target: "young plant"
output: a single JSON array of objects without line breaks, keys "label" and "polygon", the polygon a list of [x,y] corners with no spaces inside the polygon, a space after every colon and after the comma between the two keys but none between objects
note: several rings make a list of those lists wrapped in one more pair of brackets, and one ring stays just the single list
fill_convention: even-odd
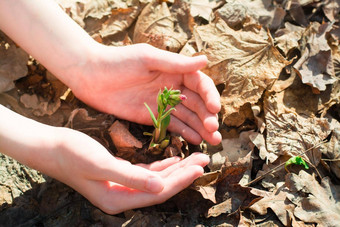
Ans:
[{"label": "young plant", "polygon": [[299,156],[294,156],[292,157],[288,160],[286,161],[285,166],[286,171],[289,172],[288,170],[288,166],[293,164],[297,165],[301,165],[304,166],[305,169],[309,169],[309,167],[303,158]]},{"label": "young plant", "polygon": [[[155,129],[153,133],[145,133],[143,134],[153,136],[148,149],[152,148],[153,150],[159,152],[153,152],[156,153],[161,152],[164,148],[168,146],[170,137],[167,133],[167,128],[170,122],[170,113],[174,110],[176,105],[187,99],[186,95],[181,94],[181,90],[176,90],[168,89],[165,87],[163,91],[160,90],[157,97],[158,110],[158,114],[156,118],[149,106],[145,103],[144,103],[149,112],[154,125]],[[167,109],[169,105],[171,107]]]}]

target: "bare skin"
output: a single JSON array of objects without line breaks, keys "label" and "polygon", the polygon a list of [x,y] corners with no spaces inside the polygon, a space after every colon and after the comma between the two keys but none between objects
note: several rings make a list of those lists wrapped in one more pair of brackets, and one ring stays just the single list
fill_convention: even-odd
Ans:
[{"label": "bare skin", "polygon": [[[160,50],[145,44],[140,44],[123,47],[107,47],[96,42],[80,27],[62,11],[58,5],[51,0],[0,0],[0,29],[35,58],[64,83],[69,86],[77,97],[86,103],[102,111],[113,114],[120,118],[143,124],[151,124],[151,120],[143,103],[146,102],[156,111],[156,97],[159,90],[165,86],[180,90],[189,98],[175,108],[178,110],[173,113],[169,129],[180,134],[191,143],[199,144],[203,139],[212,144],[217,144],[221,141],[216,114],[220,111],[219,95],[211,79],[198,70],[206,65],[207,60],[203,55],[192,58]],[[203,174],[203,168],[209,161],[208,157],[202,154],[195,154],[184,160],[172,158],[151,164],[137,166],[115,158],[98,143],[86,135],[76,131],[64,128],[57,128],[41,124],[16,114],[0,105],[0,151],[31,167],[39,170],[69,185],[89,199],[92,203],[108,213],[114,214],[128,209],[156,204],[164,201],[191,184],[195,179]]]}]

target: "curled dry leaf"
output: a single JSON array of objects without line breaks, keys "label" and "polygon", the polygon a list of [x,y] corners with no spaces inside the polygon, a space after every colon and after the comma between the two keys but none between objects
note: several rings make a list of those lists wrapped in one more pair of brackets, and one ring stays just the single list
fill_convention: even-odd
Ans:
[{"label": "curled dry leaf", "polygon": [[249,15],[248,9],[245,5],[238,1],[229,1],[225,4],[215,12],[216,16],[223,19],[228,25],[230,27],[236,30],[242,28],[247,23],[249,23],[249,21],[253,21],[255,24],[255,19]]},{"label": "curled dry leaf", "polygon": [[293,174],[288,174],[286,178],[286,184],[291,192],[288,197],[296,206],[294,211],[294,215],[301,220],[305,222],[313,222],[318,224],[322,226],[338,226],[340,222],[340,187],[333,185],[328,177],[322,178],[321,184],[311,175],[304,171],[300,171],[299,175]]},{"label": "curled dry leaf", "polygon": [[110,7],[114,1],[110,0],[109,1],[105,0],[55,0],[64,10],[73,20],[77,22],[80,26],[85,27],[84,19],[87,17],[91,17],[99,19],[103,18],[105,16],[109,15],[111,12],[111,7]]},{"label": "curled dry leaf", "polygon": [[323,144],[322,149],[323,154],[328,158],[325,161],[329,162],[330,167],[333,173],[340,179],[340,123],[334,119],[332,121],[332,132],[330,140],[328,143]]},{"label": "curled dry leaf", "polygon": [[[225,84],[225,88],[221,97],[223,121],[227,120],[231,125],[234,120],[238,126],[243,123],[238,120],[240,109],[247,103],[253,104],[257,102],[262,95],[264,90],[270,86],[278,77],[281,71],[288,63],[273,45],[270,36],[267,41],[260,35],[256,33],[247,31],[236,31],[230,28],[222,19],[218,19],[215,23],[197,27],[195,31],[196,40],[202,40],[201,46],[204,47],[199,54],[203,54],[207,56],[209,60],[208,66],[202,70],[212,78],[216,84]],[[231,118],[232,114],[235,117]],[[252,115],[250,107],[249,110]]]},{"label": "curled dry leaf", "polygon": [[[201,193],[204,198],[210,200],[215,203],[219,203],[223,202],[225,198],[224,195],[227,191],[233,189],[227,188],[236,184],[240,187],[243,187],[238,183],[243,179],[244,175],[247,170],[251,169],[251,153],[253,152],[248,152],[248,154],[237,160],[233,162],[226,161],[225,165],[224,165],[218,170],[212,172],[204,173],[204,175],[194,181],[193,188]],[[235,207],[233,205],[233,210]],[[217,213],[214,211],[215,215]],[[221,206],[225,207],[224,205]]]},{"label": "curled dry leaf", "polygon": [[316,94],[312,93],[310,86],[303,84],[300,78],[298,77],[295,69],[293,69],[288,79],[284,80],[277,80],[271,88],[270,91],[275,91],[276,100],[277,104],[276,107],[278,116],[282,113],[290,113],[288,112],[296,113],[302,115],[314,117],[319,115],[324,116],[329,108],[336,103],[339,103],[340,93],[340,84],[337,80],[332,86],[327,87],[326,91]]},{"label": "curled dry leaf", "polygon": [[101,24],[102,26],[100,31],[99,32],[102,38],[108,37],[108,36],[117,34],[118,33],[126,30],[136,19],[140,12],[141,8],[142,7],[135,6],[124,9],[125,8],[113,9],[112,9],[110,17],[106,21]]},{"label": "curled dry leaf", "polygon": [[246,0],[241,3],[245,4],[252,17],[256,17],[260,24],[272,30],[273,29],[277,29],[281,24],[286,14],[285,10],[278,4],[272,4],[272,2],[267,0]]},{"label": "curled dry leaf", "polygon": [[27,75],[28,71],[27,66],[28,58],[28,54],[20,48],[16,46],[14,42],[11,41],[0,32],[0,93],[7,91],[15,87],[13,81],[18,79]]},{"label": "curled dry leaf", "polygon": [[274,212],[284,226],[289,226],[291,217],[289,216],[292,215],[294,211],[295,205],[290,202],[287,198],[287,194],[289,191],[288,189],[283,182],[277,184],[275,190],[272,192],[265,194],[264,193],[265,197],[260,200],[252,205],[249,209],[261,215],[263,215],[267,214],[267,209],[269,208],[274,211]]},{"label": "curled dry leaf", "polygon": [[65,126],[82,132],[85,133],[95,139],[108,149],[110,145],[109,140],[105,137],[108,137],[107,133],[107,129],[111,126],[115,118],[111,115],[105,114],[100,113],[93,116],[89,116],[88,112],[86,109],[82,108],[75,108],[71,113],[69,117],[68,121]]},{"label": "curled dry leaf", "polygon": [[303,40],[300,42],[302,43],[300,47],[302,54],[299,60],[295,63],[294,68],[298,70],[298,74],[301,78],[303,83],[310,85],[313,89],[313,93],[319,93],[326,90],[326,85],[332,84],[336,81],[334,73],[334,68],[332,58],[332,54],[331,49],[327,42],[326,35],[332,28],[332,23],[325,23],[321,24],[314,22],[308,27],[304,33]]},{"label": "curled dry leaf", "polygon": [[190,5],[190,12],[193,17],[197,17],[197,16],[201,17],[207,21],[210,21],[211,19],[212,13],[214,8],[218,7],[219,5],[223,3],[223,1],[219,0],[215,1],[203,0],[188,0],[188,1]]},{"label": "curled dry leaf", "polygon": [[[238,138],[226,138],[222,139],[222,150],[214,153],[210,155],[211,160],[208,166],[211,171],[219,170],[226,161],[232,162],[236,162],[237,160],[246,156],[249,152],[253,150],[253,147],[250,141],[250,135],[254,132],[252,131],[241,132]],[[209,149],[208,152],[209,154]]]},{"label": "curled dry leaf", "polygon": [[287,6],[286,10],[288,10],[289,14],[296,23],[304,27],[308,26],[309,23],[306,16],[302,6],[313,3],[313,1],[309,0],[307,0],[303,2],[300,0],[291,0],[289,4],[287,4]]},{"label": "curled dry leaf", "polygon": [[289,57],[291,52],[299,47],[299,43],[298,42],[301,38],[304,31],[304,27],[296,26],[286,21],[285,26],[285,27],[276,31],[275,36],[275,42],[277,47],[282,50],[285,55],[285,56]]},{"label": "curled dry leaf", "polygon": [[27,94],[23,94],[20,98],[20,102],[27,108],[31,108],[33,112],[34,115],[38,116],[51,115],[55,113],[57,111],[61,104],[60,99],[56,99],[56,100],[51,102],[51,101],[46,100],[42,97],[35,94],[31,95]]},{"label": "curled dry leaf", "polygon": [[230,1],[227,1],[227,3],[217,11],[218,15],[225,19],[229,26],[235,28],[240,27],[243,23],[247,23],[252,18],[263,26],[270,29],[274,29],[278,28],[281,24],[286,14],[285,10],[281,6],[277,4],[272,4],[271,1],[263,0],[234,0]]},{"label": "curled dry leaf", "polygon": [[[264,163],[261,170],[258,171],[256,177],[257,179],[262,178],[260,183],[262,187],[266,188],[267,190],[271,192],[275,190],[277,184],[284,181],[284,178],[286,174],[286,171],[283,164],[284,163],[289,159],[289,156],[280,155],[273,163]],[[277,166],[282,166],[280,167]]]},{"label": "curled dry leaf", "polygon": [[136,154],[136,149],[138,148],[142,148],[142,143],[138,140],[130,133],[126,124],[124,124],[118,120],[116,120],[109,129],[109,132],[113,142],[118,151],[117,156],[121,157],[125,159],[129,159]]},{"label": "curled dry leaf", "polygon": [[318,165],[321,157],[321,149],[317,148],[313,149],[305,154],[302,152],[319,143],[330,134],[330,126],[326,118],[308,117],[297,114],[293,111],[278,113],[278,105],[282,105],[278,101],[276,94],[271,94],[265,97],[264,108],[267,129],[266,138],[267,150],[276,154],[276,155],[301,156],[307,159],[315,165]]},{"label": "curled dry leaf", "polygon": [[154,0],[145,7],[138,18],[135,27],[133,41],[135,43],[148,43],[158,48],[174,52],[178,52],[184,45],[191,36],[193,24],[193,19],[190,14],[188,5],[184,2],[177,0],[175,1],[170,10],[165,0],[161,2]]},{"label": "curled dry leaf", "polygon": [[338,0],[325,0],[323,4],[322,9],[327,18],[331,21],[340,20],[337,17],[340,11],[340,1]]},{"label": "curled dry leaf", "polygon": [[242,182],[247,180],[249,176],[249,172],[251,169],[251,153],[253,152],[248,152],[248,154],[234,162],[226,161],[225,165],[220,169],[221,173],[217,181],[216,188],[216,193],[215,193],[217,204],[210,208],[206,213],[206,217],[215,217],[221,214],[225,213],[229,214],[241,208],[247,207],[259,197],[253,195],[250,188],[242,186]]},{"label": "curled dry leaf", "polygon": [[251,141],[259,150],[259,156],[262,160],[266,160],[267,165],[269,160],[270,163],[272,163],[279,157],[274,153],[268,152],[266,148],[265,139],[263,134],[256,132],[252,132],[249,136],[249,137]]}]

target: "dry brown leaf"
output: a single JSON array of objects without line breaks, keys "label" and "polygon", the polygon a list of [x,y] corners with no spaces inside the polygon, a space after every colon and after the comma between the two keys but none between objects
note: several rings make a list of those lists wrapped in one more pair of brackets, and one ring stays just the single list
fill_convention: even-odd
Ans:
[{"label": "dry brown leaf", "polygon": [[264,90],[271,85],[278,77],[281,71],[288,63],[273,45],[271,38],[265,39],[260,35],[253,32],[245,31],[235,31],[229,27],[222,19],[218,19],[216,23],[211,23],[207,25],[197,27],[195,33],[196,40],[202,40],[204,49],[199,53],[206,55],[209,60],[208,66],[202,70],[212,78],[216,84],[224,83],[226,85],[221,97],[223,120],[232,123],[230,116],[233,115],[233,119],[237,122],[239,127],[238,117],[241,107],[248,103],[254,104],[259,100],[262,95]]},{"label": "dry brown leaf", "polygon": [[55,113],[57,111],[61,104],[60,99],[56,99],[56,101],[52,102],[46,100],[42,97],[35,94],[31,95],[27,94],[23,94],[20,98],[20,102],[27,108],[33,109],[32,110],[34,115],[38,116],[51,115]]},{"label": "dry brown leaf", "polygon": [[190,12],[193,17],[197,17],[197,16],[201,17],[207,21],[210,21],[212,13],[214,8],[218,7],[223,1],[219,0],[215,1],[205,0],[188,0],[188,1],[190,5]]},{"label": "dry brown leaf", "polygon": [[326,85],[332,84],[336,81],[335,76],[331,49],[327,42],[326,35],[332,28],[332,24],[328,23],[321,24],[314,22],[308,27],[304,33],[300,48],[302,52],[302,55],[299,60],[295,63],[294,68],[298,70],[298,74],[301,78],[303,83],[310,85],[313,89],[313,93],[319,93],[326,90]]},{"label": "dry brown leaf", "polygon": [[299,43],[298,42],[301,38],[304,31],[304,27],[296,26],[286,21],[285,26],[285,27],[276,31],[275,36],[275,40],[276,46],[282,50],[285,55],[286,56],[290,56],[290,52],[291,52],[299,47]]},{"label": "dry brown leaf", "polygon": [[108,36],[117,34],[118,33],[126,30],[136,19],[140,12],[141,8],[142,7],[135,6],[124,9],[125,8],[113,9],[109,18],[109,19],[102,23],[101,24],[102,28],[99,32],[102,38],[104,38]]},{"label": "dry brown leaf", "polygon": [[[224,201],[226,197],[223,197],[227,190],[231,189],[227,187],[232,187],[232,185],[238,184],[234,187],[243,187],[239,183],[243,178],[247,170],[251,169],[251,153],[253,152],[248,152],[248,155],[243,156],[234,162],[230,162],[226,161],[225,165],[224,165],[218,170],[212,172],[206,173],[195,181],[193,184],[193,188],[201,193],[204,198],[210,200],[215,203],[220,203]],[[224,204],[220,206],[225,207]],[[214,210],[213,212],[216,214]]]},{"label": "dry brown leaf", "polygon": [[253,104],[251,107],[251,109],[253,113],[254,119],[257,126],[257,128],[260,133],[263,133],[265,129],[265,123],[263,113],[261,110],[261,106],[259,105]]},{"label": "dry brown leaf", "polygon": [[[278,108],[281,104],[278,99],[276,94],[271,94],[266,97],[264,103],[264,109],[267,129],[266,138],[267,150],[276,154],[276,155],[301,156],[304,151],[319,143],[329,135],[330,131],[330,126],[326,118],[308,117],[296,114],[294,111],[284,111],[280,113]],[[320,148],[315,148],[308,152],[307,151],[308,160],[315,165],[319,163],[321,156],[321,152]]]},{"label": "dry brown leaf", "polygon": [[238,184],[231,184],[227,186],[227,190],[224,191],[225,195],[223,196],[225,197],[223,201],[211,207],[207,212],[205,216],[208,218],[211,217],[216,217],[222,214],[230,214],[238,210],[239,209],[244,209],[250,206],[254,203],[260,199],[259,196],[252,194],[252,189],[247,187],[244,187]]},{"label": "dry brown leaf", "polygon": [[90,17],[98,19],[104,18],[103,17],[111,14],[111,9],[115,6],[115,2],[119,3],[119,1],[109,0],[55,0],[64,10],[73,20],[77,22],[80,26],[85,27],[84,19],[87,17]]},{"label": "dry brown leaf", "polygon": [[276,169],[277,170],[273,171],[271,170],[281,165],[286,162],[289,158],[288,156],[282,155],[281,155],[272,163],[267,163],[263,164],[262,170],[259,170],[257,173],[256,178],[264,176],[260,183],[262,187],[266,188],[267,190],[271,192],[275,190],[277,184],[281,183],[279,182],[284,182],[284,178],[287,172],[286,171],[284,167]]},{"label": "dry brown leaf", "polygon": [[288,67],[289,71],[291,71],[291,74],[287,76],[289,77],[287,78],[280,78],[276,81],[275,82],[272,87],[271,87],[269,91],[271,92],[273,91],[278,93],[281,92],[286,89],[290,87],[294,82],[296,78],[296,74],[294,70],[293,72],[291,67]]},{"label": "dry brown leaf", "polygon": [[323,4],[322,9],[327,18],[331,21],[340,20],[337,17],[340,11],[340,0],[327,0],[323,2]]},{"label": "dry brown leaf", "polygon": [[[228,21],[231,22],[230,18],[235,21],[241,20],[246,18],[250,16],[263,26],[271,29],[275,29],[279,27],[283,20],[285,15],[285,11],[282,7],[277,4],[272,4],[272,1],[268,0],[234,0],[232,1],[228,1],[223,7],[226,9],[221,10],[220,13],[223,11],[228,13],[226,13],[224,18],[229,18]],[[236,14],[240,16],[238,20],[236,17]],[[233,15],[231,17],[227,15]],[[223,15],[224,13],[220,14]],[[232,24],[236,25],[235,23]],[[229,23],[227,22],[229,26]]]},{"label": "dry brown leaf", "polygon": [[319,94],[315,94],[311,91],[311,87],[302,83],[301,79],[296,75],[296,71],[297,70],[293,69],[288,79],[284,80],[279,80],[274,83],[270,90],[278,93],[275,94],[278,105],[277,103],[277,114],[293,112],[302,115],[309,116],[313,117],[319,115],[324,116],[329,108],[336,103],[339,103],[340,93],[340,85],[339,81],[335,82],[332,86],[327,87],[326,91],[322,92]]},{"label": "dry brown leaf", "polygon": [[20,48],[16,46],[14,42],[11,41],[0,32],[0,93],[7,91],[15,87],[13,81],[18,79],[27,75],[28,71],[27,66],[28,58],[28,54]]},{"label": "dry brown leaf", "polygon": [[290,15],[296,23],[304,27],[308,26],[309,23],[302,7],[304,5],[306,5],[311,3],[314,2],[310,0],[306,0],[306,2],[305,3],[300,0],[291,0],[289,5],[287,9]]},{"label": "dry brown leaf", "polygon": [[218,180],[221,175],[221,170],[205,173],[202,176],[195,180],[192,186],[192,188],[196,190],[201,193],[202,197],[211,201],[214,203],[216,203],[216,199],[215,195],[216,191],[216,184]]},{"label": "dry brown leaf", "polygon": [[225,4],[215,12],[216,16],[222,18],[228,25],[230,27],[236,30],[243,27],[243,25],[249,21],[254,20],[255,23],[255,20],[249,14],[247,7],[245,5],[238,1],[229,1]]},{"label": "dry brown leaf", "polygon": [[189,12],[189,6],[184,2],[177,0],[175,1],[170,10],[165,1],[159,2],[155,0],[145,7],[139,16],[135,26],[133,41],[135,43],[148,43],[158,48],[174,52],[178,52],[184,45],[191,36],[191,32],[193,25],[193,19]]},{"label": "dry brown leaf", "polygon": [[266,145],[264,135],[257,132],[254,132],[250,134],[249,137],[251,141],[259,150],[259,156],[262,160],[266,160],[267,165],[269,160],[270,163],[273,163],[278,157],[276,154],[268,152],[266,148]]},{"label": "dry brown leaf", "polygon": [[323,178],[320,185],[316,179],[311,175],[304,171],[300,171],[299,175],[293,174],[288,174],[286,178],[286,184],[291,192],[291,195],[287,197],[297,206],[294,211],[294,215],[301,220],[305,222],[312,222],[317,223],[322,226],[338,226],[340,222],[340,187],[333,185],[328,177]]},{"label": "dry brown leaf", "polygon": [[265,215],[267,212],[268,208],[272,209],[284,226],[289,226],[290,222],[290,218],[289,214],[293,214],[295,206],[295,205],[290,202],[287,198],[287,193],[290,191],[285,186],[283,182],[281,183],[276,185],[276,186],[275,190],[265,197],[260,200],[252,205],[249,209],[261,215]]},{"label": "dry brown leaf", "polygon": [[128,127],[127,125],[122,123],[118,120],[116,120],[109,129],[109,132],[113,142],[118,151],[117,156],[128,160],[129,159],[136,154],[136,149],[138,148],[142,148],[142,143],[138,140],[129,132]]},{"label": "dry brown leaf", "polygon": [[333,119],[331,124],[332,128],[332,135],[329,142],[325,144],[323,144],[322,149],[323,154],[327,157],[326,161],[328,161],[331,169],[334,174],[340,179],[340,124],[337,120]]},{"label": "dry brown leaf", "polygon": [[[87,110],[83,108],[77,108],[72,111],[66,124],[65,127],[71,128],[76,130],[81,131],[93,137],[95,137],[99,139],[103,139],[104,135],[103,134],[112,124],[115,118],[111,115],[105,114],[100,113],[93,116],[94,117],[90,116]],[[106,147],[108,147],[108,144],[106,144]]]},{"label": "dry brown leaf", "polygon": [[[222,142],[222,150],[214,153],[210,155],[211,160],[208,166],[211,171],[219,170],[226,161],[233,162],[235,162],[241,158],[245,157],[249,152],[253,150],[253,145],[252,145],[249,137],[254,132],[252,131],[247,131],[241,133],[238,138],[223,138],[221,144]],[[208,152],[209,154],[209,149]]]},{"label": "dry brown leaf", "polygon": [[[216,180],[216,190],[215,195],[217,204],[209,209],[206,214],[206,217],[215,217],[221,214],[225,213],[229,214],[236,211],[242,207],[247,207],[256,200],[257,200],[258,196],[251,194],[251,188],[245,187],[241,185],[246,182],[247,184],[251,168],[251,152],[249,152],[248,155],[238,159],[237,161],[233,162],[226,161],[225,165],[221,168],[220,173],[217,180],[214,179],[214,183]],[[246,177],[244,176],[249,175]]]}]

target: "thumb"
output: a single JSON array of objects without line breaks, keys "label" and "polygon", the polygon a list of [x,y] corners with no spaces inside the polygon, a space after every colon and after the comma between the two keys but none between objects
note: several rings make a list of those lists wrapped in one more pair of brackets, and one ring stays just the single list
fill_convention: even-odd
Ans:
[{"label": "thumb", "polygon": [[208,60],[205,55],[199,55],[194,57],[190,57],[183,55],[159,49],[152,46],[146,47],[151,49],[146,51],[145,52],[145,62],[147,66],[150,70],[156,70],[168,73],[188,73],[195,72],[206,66]]},{"label": "thumb", "polygon": [[125,186],[131,188],[147,192],[158,193],[162,191],[164,187],[164,182],[160,175],[156,174],[156,172],[151,171],[136,165],[133,165],[129,162],[111,158],[112,161],[105,162],[100,168],[100,173],[97,174],[97,176],[101,176],[101,180],[105,180],[114,182]]}]

